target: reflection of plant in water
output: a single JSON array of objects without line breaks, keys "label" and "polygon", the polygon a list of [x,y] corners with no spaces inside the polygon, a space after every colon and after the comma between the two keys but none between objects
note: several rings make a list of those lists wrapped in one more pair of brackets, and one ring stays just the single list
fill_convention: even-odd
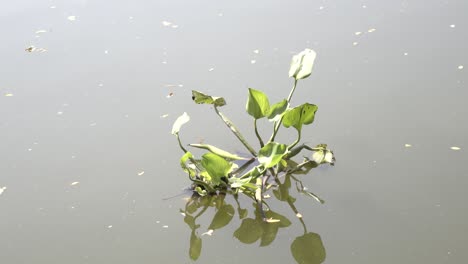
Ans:
[{"label": "reflection of plant in water", "polygon": [[[215,230],[223,228],[230,223],[236,213],[241,221],[240,226],[234,231],[233,236],[237,238],[240,242],[247,244],[252,244],[258,241],[262,247],[270,245],[275,240],[280,228],[288,228],[292,223],[288,218],[268,208],[263,214],[259,211],[259,207],[254,207],[253,217],[249,217],[248,210],[241,208],[237,195],[233,195],[237,208],[227,202],[225,194],[201,196],[195,194],[187,202],[184,210],[181,210],[184,216],[184,220],[191,230],[189,256],[193,260],[197,260],[201,254],[202,246],[202,235],[211,235]],[[319,235],[308,231],[302,216],[294,204],[296,199],[288,194],[291,186],[291,181],[296,181],[296,187],[301,186],[298,190],[302,192],[303,184],[292,175],[287,174],[282,183],[279,178],[274,184],[270,185],[273,189],[273,194],[278,200],[286,202],[296,215],[304,230],[303,234],[295,238],[290,247],[291,253],[297,263],[303,264],[316,263],[321,263],[325,260],[326,252]],[[197,219],[209,210],[210,207],[217,210],[208,227],[208,231],[199,235],[197,231],[201,226],[196,223]],[[267,222],[262,219],[265,217],[276,220]]]},{"label": "reflection of plant in water", "polygon": [[[208,104],[213,106],[215,112],[234,134],[250,153],[252,157],[242,157],[208,144],[190,144],[191,147],[207,150],[201,159],[197,158],[182,145],[179,135],[180,127],[190,120],[189,116],[185,113],[176,120],[173,126],[172,132],[176,137],[180,147],[184,153],[180,161],[181,166],[193,183],[192,188],[201,196],[218,194],[219,192],[236,194],[243,193],[256,201],[261,221],[274,222],[278,220],[272,215],[267,215],[263,209],[264,202],[263,198],[264,194],[274,183],[278,183],[280,177],[293,173],[303,173],[312,167],[325,163],[334,164],[333,152],[327,148],[327,144],[320,144],[314,147],[304,144],[300,145],[302,126],[313,123],[318,106],[308,103],[293,107],[289,105],[299,80],[306,78],[311,74],[316,53],[310,49],[306,49],[293,57],[288,75],[294,78],[294,85],[287,98],[270,106],[268,98],[263,92],[250,88],[246,106],[247,113],[253,117],[254,132],[261,148],[257,152],[247,141],[237,128],[219,109],[227,103],[224,98],[210,96],[197,91],[192,91],[192,99],[198,104]],[[290,144],[279,143],[274,140],[282,124],[286,128],[294,127],[297,132],[297,138]],[[269,140],[265,143],[257,128],[257,120],[266,118],[273,123],[273,129]],[[311,151],[312,155],[305,157],[300,164],[291,159],[304,150]],[[315,195],[309,192],[301,186],[301,192],[318,199]],[[234,161],[246,161],[239,167]],[[291,176],[286,176],[287,181]]]}]

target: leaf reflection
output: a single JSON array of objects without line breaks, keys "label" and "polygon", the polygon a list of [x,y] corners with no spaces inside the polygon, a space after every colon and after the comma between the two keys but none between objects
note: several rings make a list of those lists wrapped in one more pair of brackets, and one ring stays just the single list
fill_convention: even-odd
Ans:
[{"label": "leaf reflection", "polygon": [[[184,209],[180,211],[185,215],[184,221],[191,230],[190,237],[190,241],[189,256],[191,260],[198,260],[201,254],[202,248],[202,238],[206,235],[211,235],[214,231],[225,227],[232,222],[239,224],[238,228],[234,231],[233,236],[242,243],[247,244],[252,244],[259,242],[259,247],[265,247],[271,245],[275,240],[281,229],[287,229],[293,224],[286,216],[270,209],[265,211],[265,216],[268,221],[265,221],[255,201],[246,208],[242,208],[239,195],[221,194],[213,196],[199,196],[195,194],[187,201]],[[324,262],[326,255],[325,249],[319,234],[307,231],[307,227],[304,220],[295,205],[296,198],[290,195],[291,190],[295,190],[300,194],[305,194],[319,201],[324,202],[314,194],[306,190],[302,182],[291,174],[287,174],[281,179],[276,179],[272,186],[274,197],[279,201],[285,202],[296,216],[298,216],[297,221],[302,225],[303,233],[296,237],[290,246],[290,252],[295,261],[300,264],[310,263],[312,264]],[[208,227],[208,232],[199,235],[201,225],[197,223],[197,219],[203,215],[206,217],[211,217],[211,221]],[[237,213],[239,220],[232,221]],[[292,185],[296,188],[291,189]]]}]

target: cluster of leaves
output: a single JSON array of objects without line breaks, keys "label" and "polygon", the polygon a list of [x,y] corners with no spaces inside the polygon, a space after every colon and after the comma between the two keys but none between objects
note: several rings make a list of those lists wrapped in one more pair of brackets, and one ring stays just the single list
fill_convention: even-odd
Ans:
[{"label": "cluster of leaves", "polygon": [[[289,105],[299,80],[306,78],[311,74],[316,54],[313,50],[307,49],[293,57],[288,75],[294,79],[294,85],[287,98],[274,104],[270,104],[267,95],[261,91],[249,88],[246,106],[246,111],[254,120],[254,131],[261,147],[257,152],[247,141],[239,130],[219,109],[226,104],[226,100],[221,97],[210,96],[198,91],[192,91],[192,98],[195,103],[211,105],[216,113],[250,153],[251,157],[242,157],[208,144],[189,144],[190,147],[208,150],[201,158],[197,158],[185,148],[180,139],[179,134],[181,126],[189,121],[190,117],[185,113],[178,118],[173,125],[172,134],[175,135],[184,154],[179,163],[193,183],[193,189],[202,196],[223,192],[242,193],[254,198],[261,208],[263,194],[268,188],[268,181],[271,177],[275,179],[281,174],[288,174],[298,171],[311,164],[334,163],[333,152],[324,144],[311,147],[305,144],[298,145],[301,139],[302,127],[313,123],[318,106],[308,103],[293,107]],[[286,128],[293,127],[297,132],[297,139],[290,144],[276,143],[275,138],[282,124]],[[266,118],[273,123],[273,131],[268,141],[264,142],[257,129],[257,120]],[[313,155],[307,155],[301,163],[295,163],[292,159],[304,150],[310,151]],[[234,161],[245,160],[244,164],[239,167]],[[267,220],[262,209],[263,220]]]}]

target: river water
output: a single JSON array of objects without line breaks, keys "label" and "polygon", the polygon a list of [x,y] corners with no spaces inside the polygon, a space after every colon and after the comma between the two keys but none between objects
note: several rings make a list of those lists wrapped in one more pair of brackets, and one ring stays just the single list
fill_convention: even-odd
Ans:
[{"label": "river water", "polygon": [[[349,1],[160,1],[20,0],[2,3],[0,11],[0,258],[2,263],[192,263],[194,258],[199,263],[296,263],[294,256],[312,254],[305,263],[465,263],[468,259],[468,207],[466,200],[468,145],[467,75],[468,1]],[[291,56],[310,47],[318,53],[312,76],[300,82],[292,102],[293,106],[308,101],[319,106],[314,124],[304,128],[302,139],[311,144],[327,143],[338,159],[335,166],[323,165],[295,178],[326,202],[322,204],[297,192],[294,179],[282,179],[292,198],[270,193],[269,205],[281,223],[266,227],[258,221],[252,201],[242,196],[236,201],[232,196],[192,200],[184,189],[191,184],[179,165],[181,152],[171,131],[174,120],[185,111],[192,119],[180,132],[184,143],[209,143],[237,153],[247,153],[208,106],[195,105],[191,100],[192,89],[227,98],[223,110],[251,142],[255,141],[251,119],[244,111],[248,87],[265,91],[273,103],[287,97],[293,82],[287,75]],[[296,136],[293,131],[282,130],[277,139],[288,142]],[[272,124],[260,122],[260,134],[269,135]]]}]

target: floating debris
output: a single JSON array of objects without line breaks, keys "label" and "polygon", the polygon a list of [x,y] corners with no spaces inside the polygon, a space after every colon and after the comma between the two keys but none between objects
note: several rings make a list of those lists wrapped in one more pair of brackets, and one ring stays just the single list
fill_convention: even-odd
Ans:
[{"label": "floating debris", "polygon": [[0,187],[0,195],[8,188],[6,187]]},{"label": "floating debris", "polygon": [[52,9],[56,9],[56,6],[51,6],[48,8]]},{"label": "floating debris", "polygon": [[324,6],[320,6],[319,9],[319,10],[323,10],[325,7]]},{"label": "floating debris", "polygon": [[47,31],[45,30],[38,30],[34,33],[36,34],[40,34],[47,33]]},{"label": "floating debris", "polygon": [[75,181],[77,182],[73,182],[69,185],[71,186],[74,186],[79,184],[79,182]]},{"label": "floating debris", "polygon": [[28,47],[24,50],[31,53],[32,52],[37,52],[42,53],[47,51],[46,49],[42,48],[38,48],[34,46],[30,46]]},{"label": "floating debris", "polygon": [[5,93],[4,97],[5,96],[6,97],[10,97],[15,96],[11,93]]},{"label": "floating debris", "polygon": [[402,54],[405,56],[408,56],[408,53],[406,52]]},{"label": "floating debris", "polygon": [[98,124],[96,123],[93,123],[89,124],[89,126],[96,126]]},{"label": "floating debris", "polygon": [[455,28],[457,26],[455,24],[451,24],[450,27],[451,28]]},{"label": "floating debris", "polygon": [[353,42],[352,44],[353,46],[357,46],[358,44],[358,42]]},{"label": "floating debris", "polygon": [[357,36],[362,34],[362,32],[358,31],[358,32],[353,33]]},{"label": "floating debris", "polygon": [[168,21],[163,21],[161,22],[164,27],[178,28],[180,26],[178,25],[177,25],[172,22]]},{"label": "floating debris", "polygon": [[112,225],[108,225],[107,228],[110,229],[114,226]]},{"label": "floating debris", "polygon": [[463,65],[459,65],[458,68],[460,70],[461,70],[465,67]]},{"label": "floating debris", "polygon": [[258,54],[259,54],[259,50],[257,49],[253,51],[253,53]]},{"label": "floating debris", "polygon": [[453,150],[458,151],[456,150],[461,150],[461,148],[459,147],[453,146],[449,149]]},{"label": "floating debris", "polygon": [[251,64],[255,64],[256,62],[256,60],[251,60],[251,62],[250,60]]},{"label": "floating debris", "polygon": [[139,171],[137,175],[140,176],[144,175],[145,172],[144,171],[140,171],[140,173]]},{"label": "floating debris", "polygon": [[173,94],[175,93],[171,92],[165,97],[170,98],[173,96],[175,95]]},{"label": "floating debris", "polygon": [[69,16],[66,18],[70,21],[76,21],[76,16],[72,15],[73,16]]},{"label": "floating debris", "polygon": [[410,144],[407,144],[403,145],[407,148],[409,148],[413,146]]},{"label": "floating debris", "polygon": [[368,30],[368,33],[371,33],[376,31],[376,29],[374,28],[372,28]]},{"label": "floating debris", "polygon": [[63,115],[63,112],[61,111],[59,111],[55,114],[59,115]]},{"label": "floating debris", "polygon": [[221,17],[223,16],[223,13],[218,13],[218,16]]},{"label": "floating debris", "polygon": [[215,68],[211,68],[207,70],[210,72],[214,70],[214,69]]},{"label": "floating debris", "polygon": [[164,114],[159,117],[163,119],[164,118],[166,118],[170,115],[168,114]]},{"label": "floating debris", "polygon": [[298,213],[297,212],[296,217],[301,218],[302,218],[302,214]]},{"label": "floating debris", "polygon": [[104,54],[108,54],[110,52],[108,50],[104,50]]},{"label": "floating debris", "polygon": [[268,194],[266,194],[262,197],[265,199],[271,198],[272,197]]},{"label": "floating debris", "polygon": [[212,236],[212,235],[214,231],[215,230],[211,229],[206,232],[201,234],[201,236],[208,235],[208,236]]},{"label": "floating debris", "polygon": [[165,225],[161,227],[165,228],[168,228],[170,226],[167,225]]}]

